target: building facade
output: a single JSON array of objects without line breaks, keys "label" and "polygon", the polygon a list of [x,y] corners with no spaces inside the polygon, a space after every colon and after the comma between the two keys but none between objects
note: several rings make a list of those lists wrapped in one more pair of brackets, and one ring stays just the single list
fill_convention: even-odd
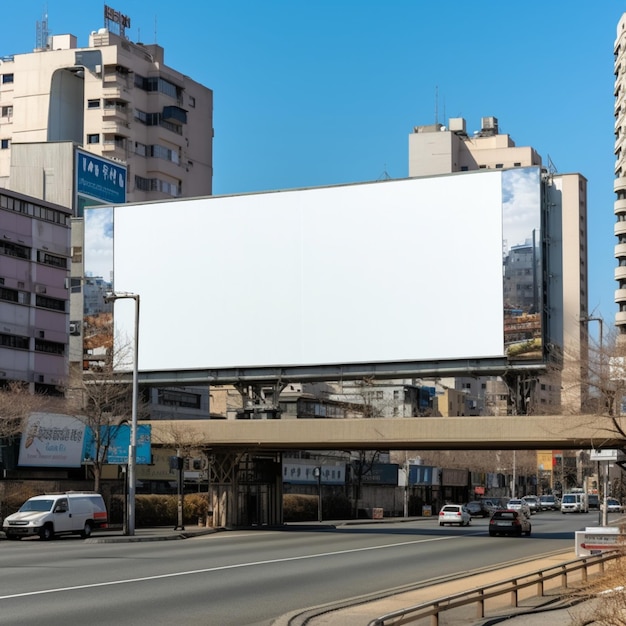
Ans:
[{"label": "building facade", "polygon": [[[84,258],[90,253],[89,242],[84,241],[83,206],[208,195],[212,194],[213,91],[165,64],[163,47],[130,42],[121,28],[119,34],[106,27],[90,33],[88,47],[79,49],[75,35],[41,36],[34,52],[0,57],[0,186],[15,194],[68,208],[66,254],[68,290],[64,326],[64,376],[53,377],[72,387],[82,375],[95,351],[85,342],[84,319],[112,313],[112,304],[104,302],[103,295],[112,288],[111,275],[85,275]],[[166,417],[179,410],[199,418],[209,415],[209,392],[205,387],[168,394],[165,390],[150,390],[145,399],[153,404],[155,418]],[[123,171],[118,194],[112,194],[113,178]]]},{"label": "building facade", "polygon": [[69,209],[0,188],[0,325],[0,387],[13,381],[26,384],[32,392],[58,395],[66,382],[68,369],[69,279],[70,251],[70,223],[71,213]]},{"label": "building facade", "polygon": [[[88,48],[78,48],[75,35],[51,35],[45,46],[28,53],[2,57],[0,61],[0,186],[9,187],[12,145],[17,144],[46,143],[70,141],[95,154],[124,163],[128,168],[127,201],[143,201],[212,194],[213,94],[211,90],[165,64],[163,47],[131,42],[124,36],[102,28],[90,34]],[[40,178],[41,186],[53,181],[54,171],[45,167]]]},{"label": "building facade", "polygon": [[615,317],[616,330],[622,341],[626,341],[626,12],[619,21],[617,28],[617,35],[614,47],[614,73],[615,77],[614,90],[615,143],[614,147],[615,159],[615,171],[614,190],[615,194],[614,209],[616,220],[614,232],[616,237],[615,256],[617,263],[614,277],[616,281],[615,301],[618,307]]},{"label": "building facade", "polygon": [[[563,314],[563,377],[571,382],[561,395],[561,377],[548,376],[540,381],[532,402],[534,412],[546,413],[550,406],[561,404],[568,410],[579,412],[586,399],[586,386],[581,379],[580,368],[587,358],[588,289],[587,266],[587,181],[581,174],[560,174],[546,171],[550,178],[550,205],[559,211],[550,218],[558,221],[557,230],[562,233],[562,258],[557,260],[559,273],[562,277],[561,302]],[[468,133],[465,118],[451,118],[447,127],[441,124],[417,126],[409,136],[409,177],[430,176],[483,169],[504,169],[542,165],[542,157],[531,147],[518,147],[509,135],[500,132],[498,120],[494,117],[482,117],[479,131]],[[523,242],[503,242],[505,249],[503,261],[504,295],[516,294],[516,301],[525,303],[523,320],[510,318],[511,331],[521,332],[524,325],[532,324],[540,313],[537,309],[536,277],[537,265],[534,254],[540,242],[527,241]],[[477,403],[484,405],[486,386],[481,383]],[[626,251],[624,253],[624,295],[626,292]],[[459,381],[461,390],[470,379]],[[624,221],[624,239],[626,243],[626,221]],[[624,219],[626,219],[626,200],[624,200]],[[623,306],[626,312],[626,294]],[[623,194],[626,198],[626,181]]]}]

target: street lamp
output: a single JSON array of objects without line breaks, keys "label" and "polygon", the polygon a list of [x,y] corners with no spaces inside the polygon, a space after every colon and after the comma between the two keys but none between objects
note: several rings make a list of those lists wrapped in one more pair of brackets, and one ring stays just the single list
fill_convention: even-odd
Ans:
[{"label": "street lamp", "polygon": [[[587,333],[588,338],[589,322],[594,321],[599,322],[599,348],[600,352],[599,357],[599,386],[602,394],[604,395],[604,390],[605,382],[603,378],[604,376],[603,334],[603,318],[588,316],[580,319],[581,323],[586,323]],[[600,498],[598,498],[599,502],[598,519],[598,525],[606,525],[606,519],[603,515],[602,508],[600,505]],[[600,495],[600,471],[601,467],[599,459],[597,462],[597,477],[598,475],[597,487],[598,495]],[[603,491],[604,509],[606,512],[606,499],[607,501],[606,485],[603,483]],[[604,397],[602,399],[606,401]]]},{"label": "street lamp", "polygon": [[138,388],[138,349],[139,327],[140,298],[138,294],[123,292],[106,292],[104,300],[108,303],[121,299],[133,299],[135,303],[134,341],[133,352],[132,397],[131,422],[130,442],[129,445],[127,479],[128,483],[127,500],[127,524],[126,533],[129,535],[135,535],[135,506],[136,484],[136,460],[137,426]]}]

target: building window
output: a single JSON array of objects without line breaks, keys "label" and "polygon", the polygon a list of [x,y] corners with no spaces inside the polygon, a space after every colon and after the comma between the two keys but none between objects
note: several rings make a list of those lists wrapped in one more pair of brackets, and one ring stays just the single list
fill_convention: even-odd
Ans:
[{"label": "building window", "polygon": [[0,142],[0,149],[8,149],[10,145],[10,140],[8,139],[1,139]]},{"label": "building window", "polygon": [[189,96],[189,105],[191,108],[195,108],[196,104],[196,100],[194,96]]},{"label": "building window", "polygon": [[499,163],[494,166],[498,169],[502,169],[504,167],[502,163]]},{"label": "building window", "polygon": [[520,167],[521,166],[521,162],[514,162],[514,166],[516,167]]},{"label": "building window", "polygon": [[90,144],[96,144],[100,142],[100,135],[96,133],[92,134],[88,134],[87,137],[87,143]]},{"label": "building window", "polygon": [[11,105],[7,106],[3,106],[1,110],[1,116],[4,117],[11,117],[13,114],[13,107],[14,106]]},{"label": "building window", "polygon": [[0,346],[7,348],[11,348],[27,350],[29,349],[29,337],[4,334],[0,334]]},{"label": "building window", "polygon": [[100,108],[100,99],[89,99],[87,103],[87,108],[90,109],[95,109]]},{"label": "building window", "polygon": [[0,240],[0,254],[2,254],[28,260],[30,257],[30,248],[22,245]]},{"label": "building window", "polygon": [[65,352],[65,345],[61,343],[45,340],[35,338],[35,351],[48,353],[49,354],[63,355]]},{"label": "building window", "polygon": [[44,251],[38,250],[37,253],[37,262],[59,268],[67,269],[67,258],[58,256],[50,254]]},{"label": "building window", "polygon": [[159,405],[174,406],[197,409],[201,409],[201,396],[198,394],[159,389],[157,402]]},{"label": "building window", "polygon": [[82,288],[82,282],[81,278],[71,278],[70,281],[70,287],[71,293],[80,293]]},{"label": "building window", "polygon": [[30,294],[26,292],[12,289],[4,287],[0,287],[0,300],[2,300],[19,304],[23,304],[28,305],[30,302]]},{"label": "building window", "polygon": [[40,295],[36,295],[36,306],[47,309],[58,311],[65,312],[66,308],[66,302],[67,301]]},{"label": "building window", "polygon": [[12,83],[14,82],[14,76],[11,72],[11,74],[3,74],[2,77],[2,82],[3,84]]}]

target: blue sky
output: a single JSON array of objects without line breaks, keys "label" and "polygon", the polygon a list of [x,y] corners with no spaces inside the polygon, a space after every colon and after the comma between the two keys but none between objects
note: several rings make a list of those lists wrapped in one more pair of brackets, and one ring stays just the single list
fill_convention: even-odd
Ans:
[{"label": "blue sky", "polygon": [[[164,1],[117,0],[107,4],[131,18],[130,40],[163,45],[166,64],[214,90],[214,194],[224,194],[369,181],[385,177],[400,178],[408,176],[408,137],[414,126],[464,116],[469,133],[479,128],[481,116],[496,116],[502,133],[508,133],[518,146],[533,146],[547,163],[549,158],[560,173],[580,172],[589,180],[589,310],[612,325],[616,308],[614,303],[613,168],[613,48],[618,20],[626,8],[626,2],[575,0],[527,0],[520,2],[449,0],[315,0],[228,0],[178,4]],[[20,1],[4,5],[0,31],[0,56],[32,51],[36,42],[36,24],[47,11],[50,34],[76,34],[79,46],[87,46],[89,32],[104,26],[103,3],[92,0]]]}]

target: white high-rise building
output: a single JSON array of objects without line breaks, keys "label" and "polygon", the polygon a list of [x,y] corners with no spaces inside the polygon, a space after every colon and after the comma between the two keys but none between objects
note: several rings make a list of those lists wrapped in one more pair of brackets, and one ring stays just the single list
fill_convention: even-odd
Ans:
[{"label": "white high-rise building", "polygon": [[[587,245],[587,180],[580,174],[560,174],[551,172],[552,189],[559,196],[560,216],[559,230],[562,234],[560,268],[563,283],[562,290],[564,370],[563,380],[578,381],[561,390],[561,384],[546,379],[541,381],[532,409],[536,412],[545,412],[548,406],[561,402],[574,412],[580,409],[586,398],[586,388],[580,376],[581,363],[586,362],[588,311]],[[409,177],[430,176],[483,169],[501,169],[542,165],[542,159],[532,147],[517,147],[509,135],[500,133],[498,121],[496,117],[482,117],[480,130],[468,134],[464,118],[451,118],[447,127],[439,123],[425,126],[417,126],[409,137]],[[486,390],[486,385],[476,386],[476,381],[457,379],[456,389],[473,389],[472,396],[478,396],[479,405],[485,401],[480,389]],[[511,248],[511,253],[521,250],[523,242],[506,242]],[[626,266],[624,273],[623,306],[626,311]],[[521,278],[513,286],[519,291],[524,285]],[[626,200],[623,200],[624,219],[626,220]],[[623,190],[626,199],[626,169]],[[626,243],[626,221],[624,221],[624,237]],[[623,317],[626,330],[626,312]],[[533,274],[529,266],[528,275]],[[626,251],[623,256],[626,265]],[[446,381],[451,387],[453,381]]]},{"label": "white high-rise building", "polygon": [[617,28],[617,36],[614,47],[614,72],[615,76],[614,93],[615,140],[614,151],[616,159],[614,189],[615,194],[614,211],[616,218],[614,233],[617,239],[614,252],[617,263],[614,276],[617,283],[615,294],[615,301],[618,307],[615,319],[618,334],[624,341],[626,336],[626,12],[619,21]]}]

